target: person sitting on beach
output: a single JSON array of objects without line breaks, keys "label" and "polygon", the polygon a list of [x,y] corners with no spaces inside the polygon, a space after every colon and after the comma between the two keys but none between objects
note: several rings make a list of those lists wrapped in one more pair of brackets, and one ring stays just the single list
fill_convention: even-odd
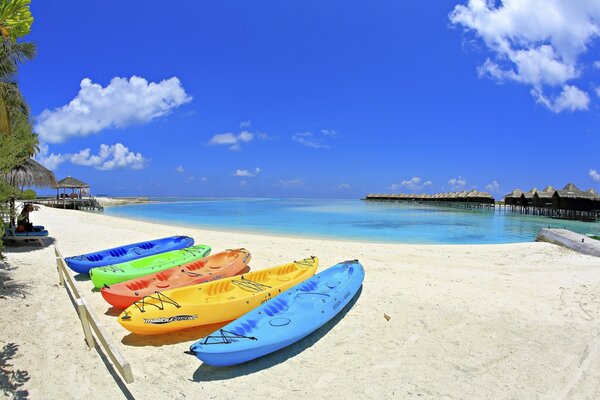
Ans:
[{"label": "person sitting on beach", "polygon": [[29,213],[37,209],[30,203],[26,203],[17,218],[17,225],[16,232],[33,232],[34,230],[33,224],[29,221]]}]

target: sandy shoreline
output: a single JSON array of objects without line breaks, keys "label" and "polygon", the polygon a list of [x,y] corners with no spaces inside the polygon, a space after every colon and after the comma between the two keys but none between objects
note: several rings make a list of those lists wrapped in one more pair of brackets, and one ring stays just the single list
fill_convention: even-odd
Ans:
[{"label": "sandy shoreline", "polygon": [[[214,252],[233,247],[245,247],[252,252],[254,270],[311,255],[319,256],[322,269],[346,259],[360,259],[367,272],[362,292],[345,314],[304,340],[284,350],[240,366],[221,369],[204,366],[197,359],[182,353],[194,341],[208,332],[203,328],[165,337],[137,337],[127,332],[115,321],[115,313],[86,280],[77,283],[132,366],[135,382],[126,389],[138,399],[233,398],[285,397],[290,398],[448,398],[600,398],[600,260],[544,243],[460,246],[363,243],[286,237],[175,227],[96,214],[41,207],[32,217],[35,223],[45,225],[63,254],[68,256],[123,244],[183,233],[212,246]],[[88,397],[119,398],[125,397],[96,351],[87,350],[78,317],[63,287],[58,286],[52,247],[9,247],[0,273],[11,278],[2,288],[4,311],[0,317],[0,346],[16,343],[19,347],[9,364],[30,374],[22,389],[28,390],[31,399]],[[389,323],[383,317],[384,312],[391,316]]]}]

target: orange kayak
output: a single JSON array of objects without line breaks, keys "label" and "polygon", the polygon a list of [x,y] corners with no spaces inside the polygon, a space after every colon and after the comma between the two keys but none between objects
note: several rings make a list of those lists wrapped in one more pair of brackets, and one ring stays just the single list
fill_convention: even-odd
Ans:
[{"label": "orange kayak", "polygon": [[223,278],[231,277],[240,274],[247,273],[249,269],[248,264],[251,258],[251,253],[244,249],[229,250],[206,257],[199,260],[134,279],[107,286],[101,289],[101,294],[108,303],[117,308],[127,308],[136,301],[160,291],[198,284]]}]

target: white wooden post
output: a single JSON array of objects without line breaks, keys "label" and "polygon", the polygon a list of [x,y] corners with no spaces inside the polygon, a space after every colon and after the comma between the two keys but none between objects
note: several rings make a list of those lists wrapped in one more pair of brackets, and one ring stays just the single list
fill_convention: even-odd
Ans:
[{"label": "white wooden post", "polygon": [[88,313],[84,302],[81,298],[76,299],[77,308],[82,325],[84,332],[86,342],[88,347],[92,348],[95,346],[88,318]]}]

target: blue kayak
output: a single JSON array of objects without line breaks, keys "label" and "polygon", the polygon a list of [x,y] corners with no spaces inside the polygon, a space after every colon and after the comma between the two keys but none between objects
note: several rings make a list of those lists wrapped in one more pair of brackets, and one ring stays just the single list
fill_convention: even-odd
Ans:
[{"label": "blue kayak", "polygon": [[96,252],[65,258],[66,263],[72,270],[78,273],[88,273],[91,268],[99,267],[126,262],[157,254],[189,247],[194,244],[194,239],[187,236],[173,236],[140,243],[130,244],[115,248],[103,250]]},{"label": "blue kayak", "polygon": [[355,260],[340,263],[295,286],[251,311],[219,330],[193,344],[188,353],[192,354],[208,365],[219,366],[229,366],[245,362],[265,355],[285,347],[303,338],[316,330],[329,321],[343,309],[358,291],[362,284],[365,273],[361,264]]}]

